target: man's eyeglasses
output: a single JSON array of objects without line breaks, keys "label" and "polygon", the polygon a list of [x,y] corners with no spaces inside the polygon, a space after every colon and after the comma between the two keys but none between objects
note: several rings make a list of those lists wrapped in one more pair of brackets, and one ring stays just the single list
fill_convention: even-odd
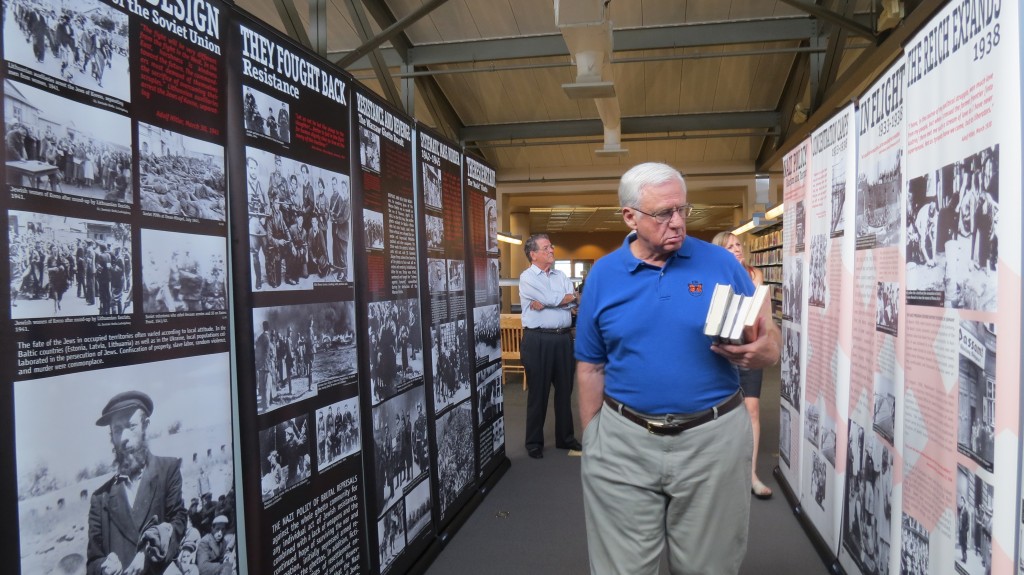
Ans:
[{"label": "man's eyeglasses", "polygon": [[672,218],[675,213],[679,213],[684,220],[692,213],[693,207],[691,204],[685,204],[671,208],[664,209],[654,213],[649,213],[634,207],[629,208],[652,218],[659,224],[665,224],[671,221]]}]

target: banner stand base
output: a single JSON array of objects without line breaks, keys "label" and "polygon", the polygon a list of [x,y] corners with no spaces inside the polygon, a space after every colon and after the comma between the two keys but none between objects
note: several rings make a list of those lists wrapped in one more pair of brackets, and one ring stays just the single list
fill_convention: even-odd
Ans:
[{"label": "banner stand base", "polygon": [[779,467],[775,466],[773,470],[773,475],[781,489],[799,523],[810,540],[813,546],[823,561],[829,573],[836,575],[846,575],[845,571],[840,564],[836,554],[822,537],[817,529],[804,512],[801,504]]},{"label": "banner stand base", "polygon": [[483,480],[475,493],[470,499],[452,519],[447,528],[436,536],[434,540],[410,567],[407,573],[411,575],[423,575],[447,544],[475,511],[498,481],[502,478],[511,466],[511,460],[506,455],[491,474]]}]

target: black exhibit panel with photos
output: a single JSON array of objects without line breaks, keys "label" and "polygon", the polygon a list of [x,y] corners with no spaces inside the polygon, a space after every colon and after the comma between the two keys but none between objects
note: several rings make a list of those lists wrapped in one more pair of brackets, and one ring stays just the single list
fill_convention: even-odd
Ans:
[{"label": "black exhibit panel with photos", "polygon": [[226,7],[212,0],[185,22],[146,4],[130,9],[122,2],[38,0],[12,0],[3,4],[3,69],[5,157],[0,207],[5,213],[0,251],[9,263],[2,282],[2,344],[0,412],[5,423],[0,519],[6,527],[5,572],[27,574],[117,571],[141,560],[160,570],[181,558],[189,562],[200,541],[219,529],[219,548],[229,555],[236,545],[234,446],[232,441],[230,327],[225,159]]},{"label": "black exhibit panel with photos", "polygon": [[3,12],[4,188],[0,201],[5,229],[0,251],[10,261],[3,280],[0,416],[6,424],[0,519],[10,534],[1,545],[12,573],[92,573],[141,565],[159,572],[189,572],[215,561],[220,573],[275,574],[401,573],[422,571],[507,466],[497,338],[498,299],[494,170],[360,86],[345,72],[235,7],[215,0],[183,4],[97,0],[9,0]]}]

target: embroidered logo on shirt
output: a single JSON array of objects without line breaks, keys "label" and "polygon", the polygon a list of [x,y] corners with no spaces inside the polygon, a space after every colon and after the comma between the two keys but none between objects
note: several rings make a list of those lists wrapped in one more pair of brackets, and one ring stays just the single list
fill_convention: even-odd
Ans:
[{"label": "embroidered logo on shirt", "polygon": [[689,292],[692,296],[697,297],[701,296],[703,293],[703,284],[697,281],[693,281],[689,283]]}]

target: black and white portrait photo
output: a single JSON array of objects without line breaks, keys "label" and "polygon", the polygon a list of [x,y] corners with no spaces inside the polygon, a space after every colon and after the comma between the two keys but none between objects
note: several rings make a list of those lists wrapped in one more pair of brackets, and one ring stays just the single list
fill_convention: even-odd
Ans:
[{"label": "black and white portrait photo", "polygon": [[[228,531],[233,537],[236,518],[231,425],[230,360],[226,352],[16,382],[13,387],[15,440],[20,558],[10,558],[9,568],[26,573],[67,573],[60,566],[79,565],[82,574],[87,561],[98,565],[113,552],[125,566],[134,558],[137,540],[124,538],[119,530],[102,527],[114,522],[143,532],[147,518],[133,519],[119,507],[107,503],[114,497],[126,497],[126,489],[117,476],[154,477],[144,482],[135,499],[165,519],[163,524],[179,533],[207,533],[216,514],[229,517]],[[176,558],[180,534],[165,540],[168,563]]]},{"label": "black and white portrait photo", "polygon": [[424,372],[423,347],[418,299],[371,302],[368,306],[368,327],[370,362],[370,379],[373,405],[379,403],[421,380]]},{"label": "black and white portrait photo", "polygon": [[262,291],[312,290],[315,284],[350,281],[351,257],[351,217],[348,176],[248,146],[246,150],[246,184],[248,200],[249,252],[252,289]]},{"label": "black and white portrait photo", "polygon": [[447,282],[447,275],[448,261],[444,259],[432,258],[428,258],[427,263],[427,271],[428,289],[431,294],[436,294],[448,291]]},{"label": "black and white portrait photo", "polygon": [[872,173],[860,175],[856,200],[856,237],[857,247],[870,249],[894,246],[900,239],[900,217],[901,213],[903,176],[902,169],[902,148],[896,146],[878,157],[870,166]]},{"label": "black and white portrait photo", "polygon": [[923,524],[904,512],[902,520],[900,570],[900,575],[928,575],[932,572],[929,566],[930,548],[929,550],[930,534]]},{"label": "black and white portrait photo", "polygon": [[439,412],[448,406],[465,400],[470,394],[471,371],[465,318],[444,323],[431,325],[431,347],[433,368],[434,402],[434,411]]},{"label": "black and white portrait photo", "polygon": [[407,487],[429,470],[429,458],[425,401],[423,386],[418,386],[373,408],[374,458],[376,474],[376,490],[379,513],[401,498]]},{"label": "black and white portrait photo", "polygon": [[845,230],[846,208],[846,154],[838,154],[833,157],[833,164],[831,172],[831,213],[829,237],[833,238],[842,236]]},{"label": "black and white portrait photo", "polygon": [[226,311],[226,255],[227,243],[223,237],[191,234],[149,229],[142,229],[141,234],[143,298],[143,312],[147,314]]},{"label": "black and white portrait photo", "polygon": [[488,253],[498,253],[497,232],[497,215],[496,200],[493,198],[486,198],[485,200],[484,215],[485,213],[484,229],[486,233],[486,244]]},{"label": "black and white portrait photo", "polygon": [[359,126],[359,133],[360,164],[363,170],[379,173],[381,168],[380,145],[380,135],[376,132],[365,126]]},{"label": "black and white portrait photo", "polygon": [[992,557],[992,542],[993,486],[964,466],[957,464],[956,489],[957,502],[956,507],[955,550],[954,555],[957,572],[969,575],[985,575],[991,573]]},{"label": "black and white portrait photo", "polygon": [[[797,201],[793,211],[792,224],[795,231],[795,251],[799,253],[804,251],[805,247],[806,229],[806,212],[803,200]],[[787,220],[786,227],[790,225]]]},{"label": "black and white portrait photo", "polygon": [[495,304],[473,308],[474,326],[474,334],[476,345],[476,359],[481,360],[494,361],[500,359],[500,315],[499,306]]},{"label": "black and white portrait photo", "polygon": [[407,544],[405,522],[405,500],[399,500],[394,504],[377,521],[378,547],[381,572],[385,572],[390,566],[393,561],[405,548]]},{"label": "black and white portrait photo", "polygon": [[131,227],[125,223],[81,219],[42,213],[10,210],[8,214],[10,250],[9,254],[11,319],[87,316],[116,316],[130,313],[134,308],[131,295],[134,260],[131,253]]},{"label": "black and white portrait photo", "polygon": [[900,304],[900,289],[899,282],[877,282],[876,307],[876,330],[893,336],[898,336],[898,327]]},{"label": "black and white portrait photo", "polygon": [[444,243],[445,236],[444,231],[444,221],[442,217],[426,214],[425,221],[427,244],[427,249],[439,251],[443,250],[445,246]]},{"label": "black and white portrait photo", "polygon": [[[894,440],[896,408],[894,381],[891,374],[876,371],[874,377],[872,426],[873,430],[893,444]],[[890,354],[895,352],[890,350]]]},{"label": "black and white portrait photo", "polygon": [[4,6],[4,55],[7,60],[84,89],[108,95],[123,101],[130,101],[130,92],[128,15],[106,3],[96,0],[77,0],[73,3],[60,0],[8,0]]},{"label": "black and white portrait photo", "polygon": [[491,421],[504,414],[501,364],[497,363],[480,370],[477,374],[478,421],[482,423]]},{"label": "black and white portrait photo", "polygon": [[183,135],[175,132],[140,122],[138,126],[140,191],[140,206],[147,212],[224,222],[226,217],[226,185],[223,146]]},{"label": "black and white portrait photo", "polygon": [[789,258],[785,258],[783,266],[784,273],[783,288],[783,319],[791,321],[797,324],[801,323],[803,304],[803,254]]},{"label": "black and white portrait photo", "polygon": [[798,324],[784,322],[782,331],[783,335],[781,359],[781,397],[789,402],[798,413],[800,411],[801,399],[800,332]]},{"label": "black and white portrait photo", "polygon": [[407,527],[407,536],[409,541],[413,541],[430,523],[432,505],[431,501],[429,476],[425,478],[409,490],[405,498],[405,508],[406,514],[405,523]]},{"label": "black and white portrait photo", "polygon": [[316,435],[317,471],[321,472],[354,454],[359,452],[361,447],[360,414],[358,396],[347,399],[316,409]]},{"label": "black and white portrait photo", "polygon": [[264,508],[277,502],[282,494],[308,481],[311,473],[310,441],[308,425],[309,415],[303,414],[259,431],[259,445],[261,460],[261,489]]},{"label": "black and white portrait photo", "polygon": [[423,190],[425,206],[429,209],[440,210],[443,208],[442,201],[442,180],[440,167],[425,163],[423,165]]},{"label": "black and white portrait photo", "polygon": [[969,310],[992,311],[996,310],[998,246],[999,182],[999,146],[995,145],[908,181],[909,196],[907,204],[907,298],[910,303]]},{"label": "black and white portrait photo", "polygon": [[811,241],[808,271],[809,279],[809,291],[808,306],[827,308],[827,286],[826,288],[828,239],[823,235],[814,235]]},{"label": "black and white portrait photo", "polygon": [[473,428],[471,402],[467,400],[438,417],[436,423],[436,438],[438,449],[437,457],[439,494],[441,512],[444,516],[449,507],[456,501],[473,479],[475,473],[476,465],[473,442]]},{"label": "black and white portrait photo", "polygon": [[957,447],[959,452],[966,455],[990,472],[993,470],[995,444],[996,348],[995,324],[963,320],[959,325],[958,383],[958,414]]},{"label": "black and white portrait photo", "polygon": [[885,442],[880,440],[872,433],[865,433],[865,429],[851,419],[849,425],[849,444],[848,448],[843,521],[843,544],[863,573],[880,575],[888,572],[889,558],[891,546],[893,465],[893,456]]},{"label": "black and white portrait photo", "polygon": [[292,136],[290,106],[288,102],[281,100],[248,86],[243,86],[243,116],[245,128],[250,135],[263,136],[284,144],[289,144]]},{"label": "black and white portrait photo", "polygon": [[318,391],[347,380],[354,382],[357,366],[355,343],[355,329],[356,321],[353,302],[326,302],[309,304],[287,305],[252,309],[257,402],[257,413],[264,413],[317,395]]},{"label": "black and white portrait photo", "polygon": [[792,425],[791,412],[783,405],[780,409],[780,423],[779,446],[779,454],[780,460],[784,462],[787,466],[791,466],[792,432]]},{"label": "black and white portrait photo", "polygon": [[364,208],[363,212],[365,241],[366,248],[369,250],[383,250],[385,246],[384,233],[384,218],[382,213]]},{"label": "black and white portrait photo", "polygon": [[73,101],[25,84],[4,80],[5,131],[7,182],[13,186],[44,189],[57,194],[128,204],[133,203],[132,183],[131,122],[128,117]]}]

